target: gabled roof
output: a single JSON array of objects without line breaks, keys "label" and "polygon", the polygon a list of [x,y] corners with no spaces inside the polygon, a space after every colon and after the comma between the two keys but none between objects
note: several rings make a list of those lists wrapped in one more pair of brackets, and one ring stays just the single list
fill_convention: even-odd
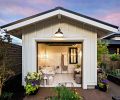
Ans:
[{"label": "gabled roof", "polygon": [[55,8],[41,13],[25,18],[11,23],[1,26],[1,28],[6,29],[9,31],[12,30],[28,25],[34,23],[38,21],[44,20],[44,19],[52,17],[56,15],[60,15],[59,14],[70,18],[74,19],[78,21],[92,25],[96,27],[97,27],[113,32],[117,32],[119,27],[105,22],[99,20],[94,18],[89,17],[85,15],[74,12],[70,10],[65,9],[61,7],[57,7]]},{"label": "gabled roof", "polygon": [[115,45],[113,46],[117,45],[120,45],[120,40],[113,40],[103,39],[102,41],[106,42],[108,45],[108,46],[111,45]]},{"label": "gabled roof", "polygon": [[116,37],[120,37],[120,33],[114,33],[110,34],[101,38],[102,39],[110,39]]}]

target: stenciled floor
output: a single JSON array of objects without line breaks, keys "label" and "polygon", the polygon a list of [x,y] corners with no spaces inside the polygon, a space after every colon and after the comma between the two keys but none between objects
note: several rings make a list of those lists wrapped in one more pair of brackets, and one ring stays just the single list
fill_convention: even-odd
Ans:
[{"label": "stenciled floor", "polygon": [[[55,87],[59,85],[60,82],[62,85],[62,83],[65,84],[63,83],[67,83],[66,86],[67,87],[81,87],[81,84],[77,84],[74,79],[73,76],[73,74],[64,73],[60,74],[55,74],[53,81],[52,83],[51,81],[49,85],[41,85],[41,87]],[[71,83],[72,83],[72,84],[71,85]]]}]

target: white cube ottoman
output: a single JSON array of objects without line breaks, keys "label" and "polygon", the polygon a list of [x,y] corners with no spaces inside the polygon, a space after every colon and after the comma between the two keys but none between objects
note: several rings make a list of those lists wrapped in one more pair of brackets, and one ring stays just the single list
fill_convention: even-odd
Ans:
[{"label": "white cube ottoman", "polygon": [[49,76],[48,79],[48,85],[52,85],[54,78],[53,76]]}]

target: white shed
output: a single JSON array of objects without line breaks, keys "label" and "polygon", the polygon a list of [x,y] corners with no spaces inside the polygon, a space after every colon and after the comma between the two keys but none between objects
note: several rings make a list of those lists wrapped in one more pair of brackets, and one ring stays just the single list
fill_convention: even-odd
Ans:
[{"label": "white shed", "polygon": [[[97,83],[97,38],[110,34],[112,32],[116,32],[118,31],[118,27],[101,21],[81,14],[59,7],[39,14],[17,21],[0,27],[3,29],[7,29],[7,31],[11,34],[20,38],[22,38],[22,84],[25,85],[24,79],[27,73],[30,72],[39,72],[39,70],[41,70],[50,77],[52,75],[54,79],[53,80],[52,85],[49,84],[48,86],[56,86],[58,82],[59,83],[66,82],[70,82],[74,84],[74,86],[79,87],[83,87],[83,89],[93,88]],[[80,74],[80,76],[73,76],[76,75],[77,69]],[[79,68],[75,67],[79,65]],[[59,27],[61,29],[58,31]]]}]

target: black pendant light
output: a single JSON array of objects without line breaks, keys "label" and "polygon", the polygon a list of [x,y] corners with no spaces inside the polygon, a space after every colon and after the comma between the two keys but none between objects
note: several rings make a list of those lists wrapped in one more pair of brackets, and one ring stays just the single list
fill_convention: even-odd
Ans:
[{"label": "black pendant light", "polygon": [[60,28],[59,28],[57,32],[55,33],[55,37],[63,37],[63,33]]}]

